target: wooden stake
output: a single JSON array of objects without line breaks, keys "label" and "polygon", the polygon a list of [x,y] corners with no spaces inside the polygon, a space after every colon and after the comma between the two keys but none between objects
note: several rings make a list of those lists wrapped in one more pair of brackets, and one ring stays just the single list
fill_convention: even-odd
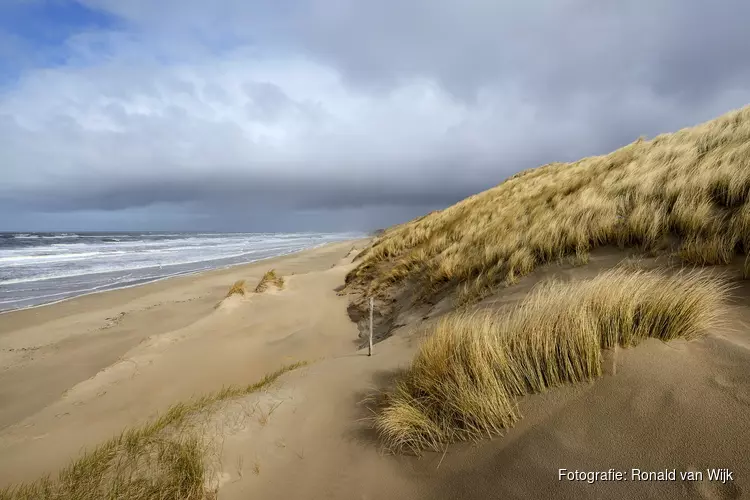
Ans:
[{"label": "wooden stake", "polygon": [[617,370],[618,352],[618,347],[619,347],[618,343],[615,343],[614,348],[612,359],[611,373],[612,375],[616,375]]},{"label": "wooden stake", "polygon": [[374,301],[372,297],[370,299],[370,306],[369,329],[369,345],[368,356],[372,356],[373,346],[373,317]]}]

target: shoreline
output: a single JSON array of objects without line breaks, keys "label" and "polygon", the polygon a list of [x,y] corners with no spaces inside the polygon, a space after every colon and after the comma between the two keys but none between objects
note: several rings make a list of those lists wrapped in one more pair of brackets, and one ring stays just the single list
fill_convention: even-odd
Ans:
[{"label": "shoreline", "polygon": [[[145,281],[118,286],[101,290],[94,290],[52,301],[18,308],[0,310],[0,318],[4,315],[57,304],[87,296],[144,286],[175,278],[200,275],[204,273],[227,270],[232,268],[254,264],[259,262],[272,260],[323,247],[327,245],[350,242],[357,242],[368,238],[356,239],[327,242],[299,250],[297,250],[282,254],[243,262],[230,264],[208,269],[203,269],[173,274],[151,279]],[[211,262],[209,261],[200,261],[203,262]]]},{"label": "shoreline", "polygon": [[279,255],[208,269],[186,272],[162,277],[140,283],[131,284],[103,290],[97,290],[53,301],[20,308],[4,310],[0,311],[0,337],[4,333],[2,321],[5,317],[41,309],[47,307],[57,306],[78,300],[110,293],[114,293],[144,288],[157,285],[162,285],[170,280],[178,280],[206,276],[216,273],[226,273],[233,270],[239,270],[246,266],[255,266],[265,262],[271,262],[312,251],[332,245],[347,244],[361,244],[372,238],[364,238],[327,242],[311,247]]},{"label": "shoreline", "polygon": [[[242,279],[253,285],[271,267],[290,279],[290,290],[280,295],[289,296],[295,283],[311,279],[311,274],[331,276],[342,271],[342,257],[350,254],[352,247],[362,248],[369,239],[334,242],[288,254],[223,268],[170,277],[149,283],[79,296],[51,304],[10,311],[0,316],[0,393],[3,403],[0,407],[0,445],[4,433],[50,407],[60,403],[71,390],[111,371],[144,369],[139,363],[125,366],[121,362],[152,343],[166,342],[170,345],[182,338],[208,336],[215,332],[232,331],[235,327],[224,324],[224,311],[216,309],[235,280]],[[216,380],[211,375],[191,386],[159,390],[178,391],[175,395],[186,396],[179,391],[210,391],[225,384],[238,383],[262,375],[260,369],[283,364],[283,357],[293,353],[295,348],[291,347],[274,362],[273,356],[250,368],[234,363],[224,379]],[[252,302],[275,300],[275,293],[252,296]],[[133,415],[133,411],[125,409],[118,424],[130,424],[126,417]],[[219,363],[224,354],[210,357]],[[269,318],[266,325],[272,325],[275,321]],[[346,307],[339,306],[344,317]],[[257,315],[248,319],[256,321]]]}]

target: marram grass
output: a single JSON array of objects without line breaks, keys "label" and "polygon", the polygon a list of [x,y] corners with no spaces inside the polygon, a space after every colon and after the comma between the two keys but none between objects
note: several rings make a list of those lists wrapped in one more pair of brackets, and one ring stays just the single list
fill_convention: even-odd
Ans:
[{"label": "marram grass", "polygon": [[403,280],[421,280],[426,288],[459,283],[462,302],[480,298],[499,285],[510,284],[544,264],[574,255],[578,262],[585,262],[591,249],[602,246],[639,247],[654,253],[674,253],[687,264],[702,265],[727,264],[737,254],[747,254],[750,249],[750,107],[745,107],[700,125],[646,140],[641,139],[609,154],[585,158],[571,163],[553,163],[516,174],[492,189],[470,197],[450,207],[389,229],[358,257],[361,263],[347,276],[347,284],[364,285],[368,293],[376,294]]},{"label": "marram grass", "polygon": [[237,280],[230,288],[226,296],[229,297],[236,294],[244,296],[246,292],[245,284],[245,280]]},{"label": "marram grass", "polygon": [[271,269],[264,274],[255,289],[255,293],[261,293],[265,291],[272,285],[279,289],[283,289],[285,282],[283,276],[277,274],[275,270]]},{"label": "marram grass", "polygon": [[299,362],[284,367],[265,376],[256,383],[240,387],[230,387],[185,403],[175,404],[159,417],[139,427],[129,429],[89,451],[53,476],[44,477],[36,481],[17,485],[0,490],[0,500],[213,500],[217,497],[208,472],[208,446],[203,437],[188,425],[190,418],[202,412],[211,411],[217,402],[241,397],[263,389],[275,381],[282,375],[307,363]]},{"label": "marram grass", "polygon": [[376,427],[387,446],[396,451],[442,450],[448,443],[497,435],[518,421],[517,398],[563,384],[593,380],[602,374],[602,348],[635,346],[647,337],[667,341],[679,338],[693,339],[718,324],[729,289],[723,281],[703,271],[684,272],[672,276],[664,273],[616,269],[588,281],[546,284],[534,290],[518,307],[500,312],[456,313],[442,320],[422,345],[408,370],[398,379],[394,388],[385,395],[382,406],[375,418]]}]

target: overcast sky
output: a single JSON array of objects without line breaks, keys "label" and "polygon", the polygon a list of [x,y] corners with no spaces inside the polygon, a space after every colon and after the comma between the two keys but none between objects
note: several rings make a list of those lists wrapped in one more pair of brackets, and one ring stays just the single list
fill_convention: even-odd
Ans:
[{"label": "overcast sky", "polygon": [[0,230],[365,230],[407,220],[497,184],[512,173],[544,163],[606,152],[635,139],[695,124],[750,102],[750,3],[745,0],[540,0],[533,2],[490,0],[79,0],[0,0]]}]

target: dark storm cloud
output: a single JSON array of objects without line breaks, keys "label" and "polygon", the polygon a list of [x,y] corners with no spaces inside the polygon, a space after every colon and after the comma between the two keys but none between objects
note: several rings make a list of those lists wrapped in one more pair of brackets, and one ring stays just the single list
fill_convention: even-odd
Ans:
[{"label": "dark storm cloud", "polygon": [[120,19],[128,31],[81,33],[69,42],[72,64],[25,72],[16,85],[0,93],[0,203],[23,211],[138,210],[144,207],[187,206],[217,215],[244,207],[273,207],[280,220],[298,212],[325,214],[346,210],[412,214],[415,208],[438,207],[495,184],[514,172],[548,162],[607,152],[642,135],[651,136],[705,120],[750,102],[750,32],[746,28],[750,4],[739,0],[717,2],[665,0],[630,2],[608,0],[520,2],[425,0],[366,2],[350,0],[300,0],[265,4],[235,0],[165,2],[86,0],[85,5]]},{"label": "dark storm cloud", "polygon": [[481,183],[463,182],[447,184],[438,179],[425,179],[422,188],[416,191],[411,184],[397,185],[386,180],[371,182],[359,182],[351,177],[337,180],[312,176],[294,179],[239,176],[227,178],[204,175],[200,177],[161,179],[152,179],[148,184],[135,179],[107,185],[79,183],[77,189],[63,187],[30,190],[6,196],[2,201],[31,209],[38,209],[49,212],[79,210],[120,210],[144,207],[165,203],[177,204],[194,203],[212,207],[231,207],[308,210],[358,209],[373,206],[399,206],[404,207],[447,206],[489,186]]}]

